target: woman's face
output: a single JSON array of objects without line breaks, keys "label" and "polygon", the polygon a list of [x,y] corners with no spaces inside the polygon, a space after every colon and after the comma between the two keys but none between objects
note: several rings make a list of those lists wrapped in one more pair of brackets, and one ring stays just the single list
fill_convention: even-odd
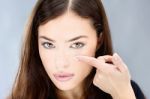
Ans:
[{"label": "woman's face", "polygon": [[39,26],[38,31],[38,35],[39,53],[44,67],[47,73],[52,81],[58,89],[63,90],[71,90],[78,87],[83,84],[84,79],[86,78],[92,69],[92,67],[85,63],[78,61],[75,57],[75,56],[80,55],[95,56],[95,53],[97,45],[97,40],[96,31],[93,27],[90,20],[88,19],[82,18],[75,14],[70,12],[71,13],[66,13],[63,15],[50,21],[43,25]]}]

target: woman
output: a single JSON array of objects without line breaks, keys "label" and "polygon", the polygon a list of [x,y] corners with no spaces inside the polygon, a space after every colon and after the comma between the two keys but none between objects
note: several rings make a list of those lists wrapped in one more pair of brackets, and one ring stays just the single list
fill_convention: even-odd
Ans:
[{"label": "woman", "polygon": [[113,52],[111,38],[108,24],[104,9],[102,4],[100,0],[38,0],[38,1],[34,9],[27,28],[26,35],[24,42],[21,56],[20,67],[12,92],[9,99],[144,99],[144,96],[140,89],[136,83],[132,81],[127,67],[120,57],[115,53],[114,55]]}]

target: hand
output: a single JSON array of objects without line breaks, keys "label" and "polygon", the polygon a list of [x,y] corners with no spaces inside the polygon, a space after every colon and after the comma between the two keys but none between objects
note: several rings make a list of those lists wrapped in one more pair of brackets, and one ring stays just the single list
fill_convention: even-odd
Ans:
[{"label": "hand", "polygon": [[[130,79],[131,81],[131,75],[130,77],[129,71],[127,67],[120,57],[115,53],[113,56],[107,55],[103,56],[99,56],[97,59],[93,57],[85,56],[76,56],[78,60],[86,63],[96,68],[96,72],[95,76],[93,80],[93,84],[105,92],[111,94],[113,98],[114,97],[118,99],[127,99],[121,97],[128,95],[132,95],[128,93],[132,92],[134,98],[133,90],[131,86]],[[132,97],[131,99],[133,99]]]}]

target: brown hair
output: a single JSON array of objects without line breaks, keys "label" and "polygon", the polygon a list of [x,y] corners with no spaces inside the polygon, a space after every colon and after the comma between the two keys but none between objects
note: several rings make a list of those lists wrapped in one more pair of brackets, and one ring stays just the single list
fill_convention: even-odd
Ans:
[{"label": "brown hair", "polygon": [[[95,28],[97,32],[97,34],[98,38],[101,33],[102,35],[99,49],[96,52],[95,58],[96,57],[103,55],[112,55],[113,51],[112,50],[112,44],[110,34],[110,32],[107,19],[102,3],[100,0],[38,0],[32,13],[31,17],[27,26],[26,33],[22,49],[21,55],[20,66],[16,79],[12,92],[10,99],[55,99],[57,98],[55,90],[55,87],[48,76],[44,68],[39,55],[38,44],[38,27],[42,24],[44,24],[49,21],[64,14],[68,9],[72,11],[82,17],[91,19]],[[111,95],[107,94],[93,85],[92,82],[93,78],[95,74],[95,67],[86,79],[85,90],[84,98],[85,97],[88,99],[96,99],[100,98],[111,99]]]}]

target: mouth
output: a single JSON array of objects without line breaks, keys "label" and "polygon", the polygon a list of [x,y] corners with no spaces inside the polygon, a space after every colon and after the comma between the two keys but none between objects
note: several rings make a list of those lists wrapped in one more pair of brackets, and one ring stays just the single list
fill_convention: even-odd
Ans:
[{"label": "mouth", "polygon": [[61,73],[59,74],[54,74],[54,76],[57,81],[64,82],[71,80],[74,76],[74,74],[66,73]]}]

